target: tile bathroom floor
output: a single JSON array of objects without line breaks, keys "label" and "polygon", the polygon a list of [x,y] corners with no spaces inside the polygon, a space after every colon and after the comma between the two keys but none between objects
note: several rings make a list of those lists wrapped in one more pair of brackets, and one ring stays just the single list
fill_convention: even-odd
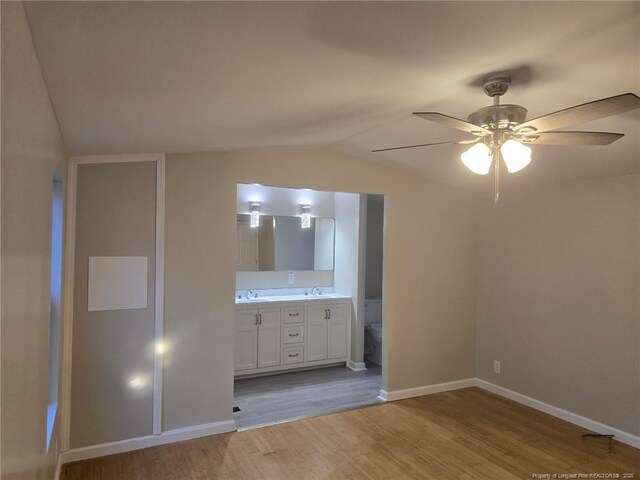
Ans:
[{"label": "tile bathroom floor", "polygon": [[238,430],[352,409],[381,402],[378,398],[381,382],[381,367],[367,361],[365,371],[355,372],[345,366],[339,366],[246,379],[235,380],[234,403],[241,411],[233,414]]}]

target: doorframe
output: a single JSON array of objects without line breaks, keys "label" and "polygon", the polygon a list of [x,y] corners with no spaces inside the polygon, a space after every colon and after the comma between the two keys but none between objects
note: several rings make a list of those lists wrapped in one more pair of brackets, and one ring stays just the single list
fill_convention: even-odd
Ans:
[{"label": "doorframe", "polygon": [[70,447],[72,356],[73,338],[73,317],[74,295],[76,217],[77,193],[77,165],[152,161],[156,163],[156,218],[155,241],[155,277],[153,386],[152,403],[152,435],[160,435],[162,431],[162,383],[163,365],[162,352],[155,347],[163,342],[164,322],[164,223],[165,201],[165,153],[150,154],[73,156],[68,159],[65,195],[65,214],[62,295],[61,334],[62,338],[60,376],[59,400],[60,404],[61,452],[68,451]]}]

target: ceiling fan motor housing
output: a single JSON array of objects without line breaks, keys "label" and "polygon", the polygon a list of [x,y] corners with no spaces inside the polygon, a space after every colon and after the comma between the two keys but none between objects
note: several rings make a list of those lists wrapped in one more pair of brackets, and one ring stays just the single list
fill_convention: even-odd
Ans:
[{"label": "ceiling fan motor housing", "polygon": [[495,105],[482,108],[474,112],[468,116],[468,121],[473,124],[491,130],[498,130],[511,129],[517,125],[525,122],[528,110],[522,106],[510,104],[504,104],[502,105]]},{"label": "ceiling fan motor housing", "polygon": [[510,76],[496,76],[488,79],[484,81],[483,86],[483,90],[489,97],[501,96],[505,94],[509,88],[510,84]]}]

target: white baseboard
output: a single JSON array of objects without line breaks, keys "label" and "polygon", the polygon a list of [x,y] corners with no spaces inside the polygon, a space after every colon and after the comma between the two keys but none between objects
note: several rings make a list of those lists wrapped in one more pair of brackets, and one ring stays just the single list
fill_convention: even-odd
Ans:
[{"label": "white baseboard", "polygon": [[77,461],[136,450],[151,447],[172,443],[228,432],[237,431],[234,420],[223,421],[190,427],[172,430],[164,432],[158,435],[152,435],[87,447],[69,450],[60,454],[59,464],[64,464]]},{"label": "white baseboard", "polygon": [[595,432],[603,434],[613,434],[616,440],[636,448],[640,448],[640,437],[604,424],[588,418],[554,406],[508,389],[478,378],[475,378],[478,387],[530,407],[589,430]]},{"label": "white baseboard", "polygon": [[348,360],[346,366],[347,364],[347,367],[354,371],[362,371],[367,370],[367,369],[364,362],[354,362],[350,360]]},{"label": "white baseboard", "polygon": [[476,385],[476,378],[468,378],[439,384],[429,385],[394,391],[387,391],[381,390],[379,398],[385,401],[392,401],[432,394],[459,389],[472,387]]}]

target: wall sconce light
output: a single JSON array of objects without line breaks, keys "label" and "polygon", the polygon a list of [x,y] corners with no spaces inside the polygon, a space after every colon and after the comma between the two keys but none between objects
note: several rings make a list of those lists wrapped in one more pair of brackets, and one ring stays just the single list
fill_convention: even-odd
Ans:
[{"label": "wall sconce light", "polygon": [[311,226],[311,221],[310,208],[312,208],[308,205],[300,205],[301,219],[301,228],[305,229],[306,228],[310,228]]},{"label": "wall sconce light", "polygon": [[260,208],[261,204],[258,202],[250,202],[250,226],[251,228],[255,228],[259,227],[260,215]]}]

